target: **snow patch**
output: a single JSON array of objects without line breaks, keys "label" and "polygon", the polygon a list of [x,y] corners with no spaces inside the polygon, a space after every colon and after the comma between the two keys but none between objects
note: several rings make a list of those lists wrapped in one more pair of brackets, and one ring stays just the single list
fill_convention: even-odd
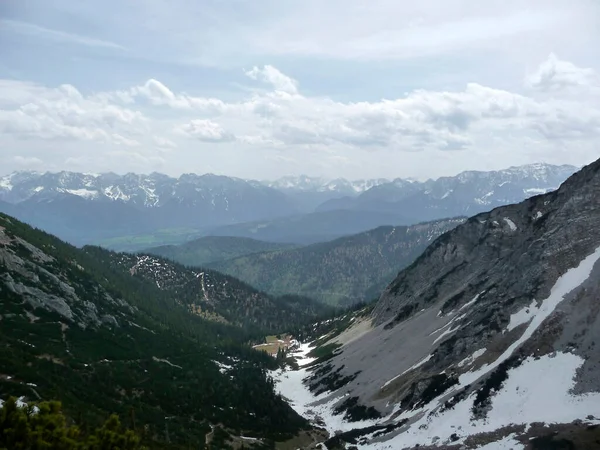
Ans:
[{"label": "snow patch", "polygon": [[445,199],[454,191],[451,189],[445,193],[441,198],[441,199]]},{"label": "snow patch", "polygon": [[68,193],[72,195],[78,196],[83,198],[90,199],[97,198],[99,194],[98,191],[94,190],[82,189],[60,189],[60,191]]},{"label": "snow patch", "polygon": [[517,226],[516,225],[510,218],[506,217],[505,216],[503,220],[507,223],[507,224],[511,230],[511,231],[515,231],[517,230]]},{"label": "snow patch", "polygon": [[429,355],[410,367],[400,374],[389,380],[382,386],[382,390],[384,388],[403,375],[423,365],[431,359],[433,355],[429,354]]},{"label": "snow patch", "polygon": [[[335,406],[345,395],[332,397],[331,392],[325,392],[316,397],[311,393],[304,381],[310,374],[306,368],[302,368],[298,370],[290,370],[280,369],[269,373],[274,379],[277,392],[289,401],[290,405],[297,413],[311,421],[321,420],[325,423],[325,427],[331,435],[341,432],[374,425],[381,421],[386,419],[351,422],[344,420],[344,414],[334,415],[333,412]],[[299,356],[305,358],[310,349],[310,344],[302,344]]]},{"label": "snow patch", "polygon": [[469,307],[475,303],[479,298],[482,293],[480,293],[476,295],[475,296],[473,299],[466,303],[458,310],[459,312]]},{"label": "snow patch", "polygon": [[462,367],[471,363],[481,356],[485,353],[487,349],[483,347],[483,349],[476,350],[473,354],[467,357],[458,363],[458,367]]},{"label": "snow patch", "polygon": [[519,441],[515,440],[515,434],[513,433],[498,441],[486,444],[476,449],[480,450],[523,450],[526,448]]},{"label": "snow patch", "polygon": [[158,358],[153,356],[152,359],[157,362],[161,362],[169,365],[176,368],[182,369],[182,367],[178,365],[176,365],[172,363],[166,359]]},{"label": "snow patch", "polygon": [[515,328],[522,324],[527,323],[537,314],[538,310],[535,299],[529,306],[526,306],[517,312],[511,315],[509,324],[507,327],[507,331],[511,331]]}]

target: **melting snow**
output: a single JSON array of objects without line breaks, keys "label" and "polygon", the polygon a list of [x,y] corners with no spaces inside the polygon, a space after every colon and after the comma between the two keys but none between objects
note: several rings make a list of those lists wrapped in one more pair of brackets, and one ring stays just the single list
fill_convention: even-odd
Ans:
[{"label": "melting snow", "polygon": [[423,365],[431,359],[433,355],[429,354],[427,357],[423,358],[423,359],[407,369],[403,372],[395,377],[387,381],[382,387],[382,389],[384,388],[403,375]]},{"label": "melting snow", "polygon": [[487,349],[483,347],[483,349],[476,350],[473,354],[464,359],[458,363],[458,367],[462,367],[469,364],[481,356],[485,353]]},{"label": "melting snow", "polygon": [[[461,325],[460,324],[453,328],[449,328],[446,330],[441,334],[434,340],[433,344],[435,344],[441,340],[445,337],[455,332],[460,328],[461,328]],[[449,326],[453,321],[448,324]]]},{"label": "melting snow", "polygon": [[600,246],[595,252],[587,257],[576,267],[569,270],[558,279],[552,288],[550,295],[540,306],[523,335],[510,346],[494,363],[484,366],[476,372],[470,372],[461,376],[460,381],[462,386],[472,383],[482,376],[495,368],[510,357],[516,348],[529,339],[545,319],[550,316],[558,304],[562,301],[565,296],[580,285],[589,278],[594,265],[600,258]]},{"label": "melting snow", "polygon": [[176,365],[172,363],[166,359],[158,358],[153,356],[152,359],[157,362],[161,362],[177,368],[182,369],[182,367],[178,365]]},{"label": "melting snow", "polygon": [[[503,386],[491,399],[491,408],[485,420],[471,420],[471,409],[476,394],[474,393],[451,409],[437,414],[426,414],[416,422],[405,432],[385,442],[369,444],[361,448],[374,450],[397,449],[419,445],[426,445],[447,443],[451,435],[456,433],[462,439],[455,443],[460,444],[467,436],[479,433],[491,432],[513,424],[529,424],[534,422],[555,423],[569,423],[577,419],[584,419],[587,415],[600,416],[600,393],[595,393],[572,396],[570,392],[575,383],[574,378],[578,369],[585,361],[578,356],[568,353],[560,353],[555,356],[546,355],[537,360],[532,357],[525,360],[521,366],[508,371],[508,377]],[[491,450],[524,448],[511,435],[503,439],[480,448]],[[433,408],[424,408],[427,413]]]},{"label": "melting snow", "polygon": [[507,327],[507,331],[510,331],[522,324],[527,323],[537,314],[538,310],[535,299],[530,305],[531,306],[526,306],[519,311],[511,315],[509,324]]},{"label": "melting snow", "polygon": [[475,303],[479,298],[482,293],[478,293],[480,294],[475,295],[475,297],[470,301],[464,304],[459,310],[459,312],[467,308]]},{"label": "melting snow", "polygon": [[536,220],[542,217],[543,216],[542,212],[538,211],[537,211],[534,217],[535,221]]},{"label": "melting snow", "polygon": [[[280,369],[271,373],[276,385],[276,390],[284,397],[289,400],[290,404],[297,413],[310,420],[322,419],[325,424],[325,427],[332,436],[339,431],[348,431],[357,428],[361,428],[371,426],[377,424],[380,420],[369,420],[354,422],[348,422],[343,419],[344,414],[336,415],[333,414],[334,405],[345,396],[343,395],[331,398],[331,392],[326,392],[317,396],[313,395],[303,381],[310,374],[307,369],[303,368],[296,371]],[[310,344],[302,344],[301,349],[300,356],[305,358],[310,349]]]},{"label": "melting snow", "polygon": [[555,190],[552,188],[548,189],[540,188],[531,188],[527,189],[522,190],[526,195],[531,196],[542,194],[544,194],[552,190]]},{"label": "melting snow", "polygon": [[70,194],[89,199],[95,198],[99,195],[98,191],[85,189],[64,189],[62,191]]},{"label": "melting snow", "polygon": [[214,361],[217,365],[219,368],[220,373],[222,373],[222,374],[231,369],[232,369],[232,367],[231,365],[227,365],[218,361]]},{"label": "melting snow", "polygon": [[448,197],[453,191],[452,189],[448,191],[440,198],[443,199],[444,199]]},{"label": "melting snow", "polygon": [[512,231],[516,231],[517,229],[517,227],[514,222],[510,219],[506,217],[503,220],[506,222],[511,230]]},{"label": "melting snow", "polygon": [[515,435],[514,433],[507,436],[499,441],[493,442],[477,448],[479,450],[522,450],[526,448],[519,442],[514,439]]}]

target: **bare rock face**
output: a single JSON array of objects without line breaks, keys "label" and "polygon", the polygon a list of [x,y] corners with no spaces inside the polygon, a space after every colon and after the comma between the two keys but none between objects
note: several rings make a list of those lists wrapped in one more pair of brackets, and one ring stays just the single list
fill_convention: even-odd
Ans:
[{"label": "bare rock face", "polygon": [[34,310],[41,309],[57,314],[58,318],[81,327],[118,326],[118,321],[114,316],[115,312],[123,314],[132,312],[132,307],[121,299],[115,300],[106,292],[101,292],[98,288],[90,293],[85,286],[80,285],[73,281],[79,279],[72,273],[84,270],[74,262],[73,266],[58,267],[56,260],[41,249],[17,236],[9,235],[2,223],[11,219],[0,216],[0,280],[0,288],[4,287],[9,292],[18,296]]},{"label": "bare rock face", "polygon": [[[332,391],[327,401],[339,408],[341,395],[356,397],[359,405],[376,408],[382,418],[379,423],[390,427],[384,432],[364,437],[362,442],[376,448],[411,448],[417,445],[464,443],[476,433],[496,433],[494,439],[508,439],[507,427],[538,422],[568,423],[600,415],[600,229],[600,160],[570,177],[557,191],[477,215],[440,237],[409,267],[400,273],[384,292],[373,311],[373,330],[343,346],[325,370],[316,371],[310,382],[314,387],[331,383],[331,376],[350,380]],[[536,402],[545,397],[558,399],[562,399],[541,408]],[[526,439],[524,430],[510,439]],[[594,399],[596,406],[586,403]]]}]

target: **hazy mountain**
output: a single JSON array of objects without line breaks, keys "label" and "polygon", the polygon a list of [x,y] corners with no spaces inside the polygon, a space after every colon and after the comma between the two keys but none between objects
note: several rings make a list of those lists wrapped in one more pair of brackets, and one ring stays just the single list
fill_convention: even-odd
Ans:
[{"label": "hazy mountain", "polygon": [[389,212],[377,212],[366,214],[361,211],[338,210],[340,211],[328,211],[284,217],[267,221],[260,221],[220,227],[209,230],[208,234],[218,236],[232,236],[245,237],[272,242],[302,244],[309,244],[328,241],[343,236],[359,233],[383,225],[390,225],[407,224],[411,222],[400,214]]},{"label": "hazy mountain", "polygon": [[122,420],[142,434],[147,448],[164,449],[204,448],[209,435],[220,437],[210,448],[225,448],[224,439],[237,448],[275,448],[273,440],[286,441],[308,426],[275,392],[265,370],[277,368],[277,361],[266,354],[252,350],[247,343],[252,339],[260,339],[275,326],[288,329],[314,319],[319,306],[298,298],[272,298],[230,277],[211,271],[192,271],[156,257],[113,253],[94,247],[77,249],[47,234],[29,227],[10,217],[0,214],[0,388],[3,399],[11,395],[21,397],[23,401],[61,400],[66,414],[83,432],[94,429],[111,413],[118,413]]},{"label": "hazy mountain", "polygon": [[190,266],[204,266],[209,263],[213,263],[238,257],[263,252],[269,252],[294,247],[294,245],[260,241],[248,238],[222,236],[208,236],[193,240],[184,244],[155,247],[146,249],[145,253],[159,256]]},{"label": "hazy mountain", "polygon": [[353,304],[375,298],[394,277],[400,269],[412,263],[434,239],[464,221],[464,219],[450,219],[406,227],[382,227],[355,235],[296,249],[274,251],[250,255],[210,264],[214,268],[234,276],[270,293],[278,295],[285,293],[308,296],[330,304],[339,305]]},{"label": "hazy mountain", "polygon": [[[307,371],[285,375],[296,380],[309,375],[308,383],[313,393],[325,392],[313,406],[309,397],[296,406],[308,416],[316,414],[329,429],[348,430],[326,443],[327,448],[344,448],[344,442],[369,449],[457,448],[596,449],[600,437],[596,423],[600,413],[600,346],[600,309],[598,305],[600,286],[600,159],[572,176],[556,191],[475,216],[437,239],[388,286],[374,308],[371,321],[357,323],[334,340],[342,347],[331,354],[329,360]],[[283,382],[282,394],[292,395]]]},{"label": "hazy mountain", "polygon": [[556,166],[545,164],[532,164],[499,171],[484,172],[468,171],[455,176],[420,182],[399,179],[373,187],[354,198],[350,197],[328,201],[318,207],[319,211],[346,209],[369,212],[379,212],[402,211],[408,217],[418,220],[427,220],[464,215],[470,215],[489,210],[495,207],[522,201],[526,198],[556,189],[563,181],[578,169],[573,166]]},{"label": "hazy mountain", "polygon": [[398,179],[391,182],[380,179],[351,181],[340,179],[331,181],[307,177],[288,177],[272,182],[262,182],[222,176],[185,174],[177,179],[156,173],[145,175],[88,174],[67,172],[51,173],[19,172],[0,178],[0,210],[76,244],[99,243],[120,249],[137,249],[150,246],[183,242],[187,239],[210,235],[229,235],[276,242],[309,243],[319,242],[385,225],[405,225],[449,217],[469,215],[523,199],[555,188],[576,169],[571,166],[555,166],[537,164],[493,172],[465,172],[456,176],[420,182]]},{"label": "hazy mountain", "polygon": [[142,175],[130,174],[119,176],[111,173],[99,175],[64,172],[43,174],[28,172],[19,172],[0,179],[0,199],[15,206],[13,212],[19,218],[77,244],[95,242],[104,238],[147,233],[162,229],[200,229],[213,226],[279,217],[298,212],[295,207],[283,193],[255,182],[209,174],[200,176],[187,174],[175,179],[160,174]]},{"label": "hazy mountain", "polygon": [[312,212],[320,205],[329,200],[347,197],[354,197],[367,190],[374,187],[390,181],[386,179],[379,179],[351,180],[340,178],[332,180],[316,177],[303,176],[291,176],[283,177],[274,181],[264,181],[263,184],[278,190],[286,194],[299,208],[305,212]]}]

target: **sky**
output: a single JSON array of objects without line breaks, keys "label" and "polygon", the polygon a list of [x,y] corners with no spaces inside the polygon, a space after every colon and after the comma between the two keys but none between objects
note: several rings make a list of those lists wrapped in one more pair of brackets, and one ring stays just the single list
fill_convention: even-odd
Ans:
[{"label": "sky", "polygon": [[255,179],[269,179],[302,174],[332,178],[410,177],[420,179],[456,174],[464,170],[492,170],[536,162],[582,165],[600,158],[600,3],[596,0],[420,0],[143,0],[0,0],[0,174],[17,170],[140,173],[160,172],[175,176],[184,173],[213,173]]}]

